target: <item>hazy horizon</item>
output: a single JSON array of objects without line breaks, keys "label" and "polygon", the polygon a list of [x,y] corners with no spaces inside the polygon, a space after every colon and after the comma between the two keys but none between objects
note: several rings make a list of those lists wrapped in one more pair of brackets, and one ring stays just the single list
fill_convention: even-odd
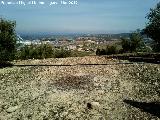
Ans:
[{"label": "hazy horizon", "polygon": [[96,35],[101,34],[116,34],[114,35],[119,34],[126,34],[124,33],[128,34],[126,33],[131,33],[134,31],[126,32],[116,32],[118,33],[114,32],[103,32],[105,33],[101,32],[93,32],[95,33],[87,32],[35,32],[37,31],[33,32],[19,32],[18,30],[17,34],[22,35],[94,35],[98,34]]},{"label": "hazy horizon", "polygon": [[[143,29],[147,21],[145,17],[151,8],[153,8],[160,0],[140,0],[142,1],[136,0],[133,1],[129,0],[102,0],[98,1],[94,0],[78,0],[78,5],[54,5],[50,6],[47,4],[52,1],[46,0],[44,5],[24,5],[26,6],[20,5],[3,5],[1,0],[0,9],[0,16],[7,19],[12,20],[16,20],[17,25],[16,30],[19,33],[39,33],[37,32],[44,33],[69,34],[73,33],[84,34],[86,33],[91,34],[95,34],[116,33],[124,33],[133,31],[137,29]],[[10,0],[14,2],[18,0],[16,0]],[[30,0],[25,0],[23,1],[27,2]],[[54,0],[59,1],[60,0]]]}]

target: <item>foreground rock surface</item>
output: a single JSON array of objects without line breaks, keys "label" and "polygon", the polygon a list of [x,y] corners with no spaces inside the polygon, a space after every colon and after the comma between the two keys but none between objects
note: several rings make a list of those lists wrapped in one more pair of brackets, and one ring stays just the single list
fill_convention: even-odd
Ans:
[{"label": "foreground rock surface", "polygon": [[159,117],[157,113],[158,108],[154,110],[155,112],[146,111],[145,107],[146,108],[153,110],[150,104],[150,103],[155,102],[158,104],[160,101],[160,65],[156,64],[114,64],[120,61],[103,57],[90,56],[92,57],[72,58],[54,59],[38,60],[18,61],[14,64],[51,64],[83,64],[110,64],[108,65],[87,65],[79,66],[81,65],[73,66],[32,66],[16,67],[0,69],[0,120],[30,120],[28,119],[37,120],[53,120],[57,119],[74,120],[113,120],[117,119],[122,120],[140,120],[153,119],[158,120],[160,116]]}]

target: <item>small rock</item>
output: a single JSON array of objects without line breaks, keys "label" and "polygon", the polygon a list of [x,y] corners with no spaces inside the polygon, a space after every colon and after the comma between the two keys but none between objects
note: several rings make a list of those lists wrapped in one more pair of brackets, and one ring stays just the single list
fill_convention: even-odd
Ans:
[{"label": "small rock", "polygon": [[9,106],[5,103],[1,105],[2,110],[3,109],[7,109],[8,107]]},{"label": "small rock", "polygon": [[63,111],[62,116],[67,116],[68,114],[68,112],[64,112]]},{"label": "small rock", "polygon": [[12,106],[14,107],[10,107],[5,111],[9,113],[15,112],[18,108],[19,110],[20,106]]},{"label": "small rock", "polygon": [[102,95],[106,92],[103,90],[97,90],[97,93],[101,95]]},{"label": "small rock", "polygon": [[157,86],[159,85],[158,82],[153,83]]},{"label": "small rock", "polygon": [[88,109],[92,109],[99,110],[100,106],[99,102],[90,102],[92,103],[87,103],[87,107]]}]

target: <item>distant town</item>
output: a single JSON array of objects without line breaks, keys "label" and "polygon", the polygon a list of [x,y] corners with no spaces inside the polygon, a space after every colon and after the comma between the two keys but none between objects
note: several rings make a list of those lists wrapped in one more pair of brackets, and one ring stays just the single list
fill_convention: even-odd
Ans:
[{"label": "distant town", "polygon": [[[46,44],[50,44],[54,46],[56,48],[62,48],[62,47],[67,50],[75,50],[83,52],[84,51],[91,52],[95,52],[97,48],[98,47],[102,47],[108,45],[116,44],[120,43],[122,37],[123,38],[129,38],[130,34],[131,33],[123,33],[119,34],[80,34],[62,35],[48,35],[50,34],[44,35],[24,35],[17,35],[18,41],[18,42],[20,45],[20,47],[22,47],[26,45],[31,45]],[[144,37],[144,40],[146,41],[150,40],[148,38]]]}]

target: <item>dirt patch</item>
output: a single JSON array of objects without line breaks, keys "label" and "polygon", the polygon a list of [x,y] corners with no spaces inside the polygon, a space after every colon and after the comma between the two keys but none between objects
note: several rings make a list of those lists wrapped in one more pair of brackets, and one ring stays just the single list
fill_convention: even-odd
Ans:
[{"label": "dirt patch", "polygon": [[85,89],[90,90],[94,88],[93,78],[95,77],[88,75],[69,75],[67,76],[66,76],[58,78],[54,81],[54,85],[59,89],[65,90],[76,89]]}]

